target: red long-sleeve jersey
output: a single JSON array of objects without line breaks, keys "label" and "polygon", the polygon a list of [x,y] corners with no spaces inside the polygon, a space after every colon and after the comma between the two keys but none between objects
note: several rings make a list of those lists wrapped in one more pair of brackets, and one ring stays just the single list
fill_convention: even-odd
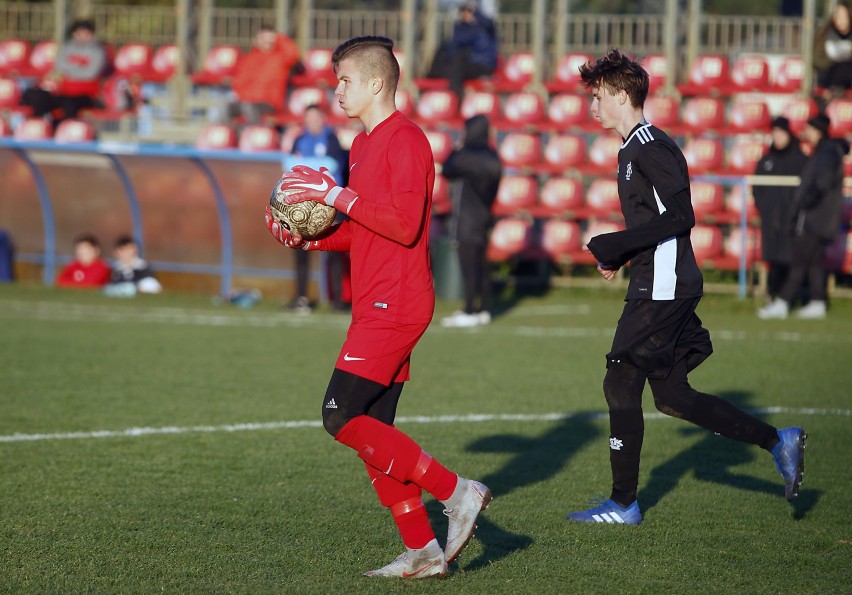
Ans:
[{"label": "red long-sleeve jersey", "polygon": [[363,317],[373,317],[403,323],[430,322],[433,314],[435,297],[429,255],[429,226],[435,170],[433,156],[428,140],[422,130],[397,110],[368,134],[364,131],[354,139],[351,149],[349,187],[360,196],[348,213],[349,218],[324,239],[319,241],[319,250],[350,251],[353,306],[353,321]]}]

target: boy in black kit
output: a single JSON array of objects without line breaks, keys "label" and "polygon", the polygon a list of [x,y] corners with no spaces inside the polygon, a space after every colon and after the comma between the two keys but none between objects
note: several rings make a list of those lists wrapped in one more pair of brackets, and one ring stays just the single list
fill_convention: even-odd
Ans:
[{"label": "boy in black kit", "polygon": [[595,236],[587,244],[603,277],[610,281],[629,260],[631,271],[625,306],[616,330],[611,351],[607,355],[607,370],[603,385],[610,421],[610,457],[613,480],[611,497],[598,507],[567,514],[573,521],[638,524],[643,520],[637,499],[640,454],[644,431],[641,397],[646,380],[650,384],[657,409],[670,416],[681,418],[728,438],[755,444],[771,452],[786,484],[785,493],[789,501],[797,495],[802,479],[806,433],[799,427],[777,429],[733,406],[723,399],[696,391],[689,385],[687,374],[713,352],[709,334],[694,312],[703,293],[703,278],[693,253],[689,233],[695,222],[692,209],[687,164],[681,151],[672,139],[644,119],[643,108],[649,85],[648,73],[638,63],[615,48],[603,57],[580,68],[582,82],[593,93],[591,112],[604,129],[614,129],[624,138],[618,158],[618,191],[627,230]]}]

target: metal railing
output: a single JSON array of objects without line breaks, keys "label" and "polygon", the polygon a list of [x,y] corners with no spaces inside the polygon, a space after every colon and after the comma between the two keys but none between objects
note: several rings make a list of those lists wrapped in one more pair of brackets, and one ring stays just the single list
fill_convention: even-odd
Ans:
[{"label": "metal railing", "polygon": [[[554,48],[554,40],[561,39],[570,51],[600,53],[614,46],[624,47],[637,54],[662,53],[665,47],[665,14],[639,15],[571,14],[568,20],[548,17],[545,32],[547,55],[554,56],[559,48]],[[739,16],[702,14],[698,26],[698,39],[694,41],[698,53],[721,53],[732,57],[746,52],[792,54],[800,52],[804,19],[772,16]],[[99,4],[93,16],[101,39],[113,45],[139,41],[156,46],[175,42],[177,20],[175,6],[128,6]],[[309,27],[308,44],[312,47],[332,47],[355,35],[385,35],[399,41],[404,28],[403,11],[313,10],[305,26]],[[19,37],[33,42],[53,37],[55,18],[53,3],[0,2],[0,38]],[[209,24],[211,44],[232,44],[248,49],[261,22],[275,22],[274,8],[229,8],[213,7]],[[531,14],[500,14],[497,22],[501,52],[505,55],[532,47],[534,42]],[[425,23],[431,18],[435,18],[439,39],[451,36],[454,15],[444,12],[430,14],[424,10],[416,15],[415,54],[422,54]],[[431,57],[413,56],[416,74],[423,74]],[[684,13],[678,28],[681,40],[685,39],[690,26]],[[556,31],[558,24],[563,22],[565,31]],[[294,29],[302,21],[293,17]]]}]

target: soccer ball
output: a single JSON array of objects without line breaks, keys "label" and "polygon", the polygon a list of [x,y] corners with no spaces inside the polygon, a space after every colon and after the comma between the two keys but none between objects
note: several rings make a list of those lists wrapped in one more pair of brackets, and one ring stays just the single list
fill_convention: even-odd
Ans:
[{"label": "soccer ball", "polygon": [[287,181],[287,172],[285,172],[272,191],[270,199],[271,212],[274,218],[293,234],[297,235],[306,240],[311,240],[315,239],[332,225],[337,214],[336,208],[313,201],[306,201],[288,205],[284,201],[285,196],[302,191],[297,189],[283,190],[282,185]]}]

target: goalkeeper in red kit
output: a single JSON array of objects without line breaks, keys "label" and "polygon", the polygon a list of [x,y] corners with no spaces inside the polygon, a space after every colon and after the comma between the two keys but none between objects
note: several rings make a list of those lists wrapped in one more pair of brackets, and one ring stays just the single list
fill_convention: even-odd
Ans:
[{"label": "goalkeeper in red kit", "polygon": [[[473,535],[478,514],[487,507],[492,495],[484,484],[457,476],[429,455],[416,442],[392,425],[404,383],[410,378],[410,354],[432,320],[434,295],[428,248],[430,212],[435,170],[431,148],[424,132],[395,109],[395,94],[399,78],[399,65],[393,53],[393,41],[383,37],[368,36],[349,39],[334,50],[333,63],[338,80],[334,96],[348,117],[359,119],[366,129],[352,141],[349,186],[341,188],[327,172],[299,166],[284,175],[282,190],[291,191],[285,200],[291,203],[309,200],[332,206],[349,217],[318,239],[308,242],[294,235],[272,218],[267,208],[266,227],[280,243],[295,249],[351,252],[352,320],[322,403],[323,426],[337,441],[353,449],[362,460],[382,505],[389,508],[407,549],[391,563],[366,575],[410,578],[441,577]],[[424,490],[443,503],[449,521],[445,547],[442,551],[429,521],[422,497]]]}]

